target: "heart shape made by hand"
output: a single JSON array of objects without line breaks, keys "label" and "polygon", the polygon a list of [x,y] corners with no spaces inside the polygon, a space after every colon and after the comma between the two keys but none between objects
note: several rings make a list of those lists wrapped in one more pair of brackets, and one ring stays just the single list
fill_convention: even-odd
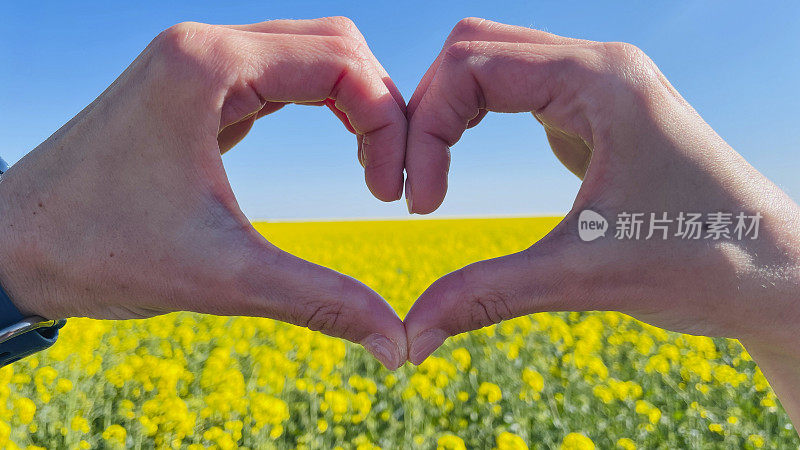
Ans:
[{"label": "heart shape made by hand", "polygon": [[[787,317],[777,308],[761,308],[795,296],[788,268],[796,251],[790,218],[797,215],[797,206],[731,149],[679,95],[649,58],[632,45],[586,41],[479,19],[463,19],[453,30],[407,104],[352,22],[341,17],[312,20],[279,20],[247,25],[179,24],[163,32],[96,101],[2,176],[0,192],[0,279],[21,312],[44,317],[140,318],[182,309],[212,314],[265,316],[289,322],[362,344],[391,370],[408,360],[418,365],[449,336],[533,312],[571,310],[618,310],[674,330],[734,337],[758,335],[769,342],[780,341]],[[529,112],[542,124],[556,157],[583,182],[570,212],[546,237],[522,252],[469,265],[434,282],[418,299],[403,321],[376,292],[354,279],[281,251],[257,233],[238,206],[220,157],[244,137],[257,120],[289,103],[327,105],[356,136],[367,187],[381,201],[396,201],[405,195],[410,213],[427,214],[437,209],[446,194],[451,147],[489,112]],[[774,225],[756,240],[678,239],[668,225],[685,226],[685,212],[738,212]],[[579,237],[579,216],[586,210],[605,218],[649,214],[662,225],[643,237],[628,228],[619,240],[608,236],[585,242]],[[764,285],[772,286],[766,303],[753,303],[752,298],[764,298]],[[753,267],[785,268],[764,272]]]}]

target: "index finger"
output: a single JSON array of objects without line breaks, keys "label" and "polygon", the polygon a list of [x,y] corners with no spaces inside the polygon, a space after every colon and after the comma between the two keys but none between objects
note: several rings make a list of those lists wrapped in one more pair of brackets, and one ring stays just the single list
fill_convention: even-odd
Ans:
[{"label": "index finger", "polygon": [[[211,77],[210,95],[202,96],[217,105],[221,105],[219,125],[232,124],[259,111],[267,103],[327,102],[344,114],[355,132],[360,136],[366,183],[375,197],[385,201],[397,200],[401,197],[407,124],[404,112],[386,82],[386,76],[362,41],[351,36],[305,35],[255,32],[196,24],[184,24],[170,29],[160,41],[171,51],[164,52],[172,69],[185,70],[185,64],[175,64],[176,60],[183,60],[196,65],[201,54],[204,59],[201,63],[210,67]],[[181,91],[191,88],[187,84],[174,87]],[[208,53],[215,56],[211,62],[205,60]],[[198,97],[195,89],[190,95]]]},{"label": "index finger", "polygon": [[[361,43],[371,62],[380,73],[385,83],[401,110],[405,111],[406,105],[402,95],[385,70],[372,53],[365,39],[352,20],[346,17],[338,16],[304,20],[279,19],[250,24],[236,25],[222,25],[228,28],[244,31],[264,33],[275,33],[305,35],[332,36],[350,37]],[[349,127],[349,123],[344,124]]]},{"label": "index finger", "polygon": [[[559,111],[559,116],[580,122],[584,108],[583,99],[575,95],[586,79],[585,75],[595,70],[595,53],[589,46],[472,41],[460,41],[448,47],[436,72],[409,121],[408,141],[406,153],[406,197],[410,212],[424,214],[434,211],[442,202],[446,193],[450,155],[449,148],[456,143],[467,128],[484,110],[500,112],[533,112],[546,114],[550,111]],[[581,122],[576,125],[583,128],[585,123]]]},{"label": "index finger", "polygon": [[410,119],[418,106],[421,99],[427,90],[449,46],[457,42],[468,41],[513,42],[559,45],[585,43],[589,41],[561,36],[531,28],[500,23],[485,19],[473,17],[467,17],[458,22],[448,36],[441,51],[423,76],[408,103],[406,116]]}]

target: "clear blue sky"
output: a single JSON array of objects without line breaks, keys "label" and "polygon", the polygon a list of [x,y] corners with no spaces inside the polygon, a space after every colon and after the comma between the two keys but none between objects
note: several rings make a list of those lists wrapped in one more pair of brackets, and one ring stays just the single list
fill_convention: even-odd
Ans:
[{"label": "clear blue sky", "polygon": [[[647,52],[676,87],[729,143],[795,199],[800,199],[800,85],[800,2],[720,2],[599,2],[401,1],[389,2],[301,1],[171,2],[4,2],[0,10],[0,131],[3,141],[0,154],[12,164],[50,135],[109,85],[160,30],[186,19],[210,23],[247,23],[278,18],[310,18],[341,14],[353,19],[407,100],[448,33],[460,17],[475,16],[542,29],[558,34],[595,40],[632,42]],[[262,120],[239,146],[224,156],[226,170],[243,210],[251,218],[393,217],[406,215],[404,202],[385,204],[372,198],[363,183],[361,167],[357,164],[355,140],[325,108],[291,106]],[[451,188],[439,215],[525,215],[567,212],[580,184],[553,157],[538,123],[527,114],[509,115],[492,114],[452,149]]]}]

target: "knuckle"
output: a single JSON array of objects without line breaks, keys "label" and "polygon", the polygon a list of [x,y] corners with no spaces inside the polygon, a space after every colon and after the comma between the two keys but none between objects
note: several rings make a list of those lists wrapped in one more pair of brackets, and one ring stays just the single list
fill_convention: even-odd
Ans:
[{"label": "knuckle", "polygon": [[344,36],[359,36],[360,34],[353,20],[347,17],[343,16],[334,16],[322,19],[338,34]]},{"label": "knuckle", "polygon": [[502,290],[492,287],[480,266],[472,265],[464,268],[462,274],[462,283],[461,298],[467,303],[466,316],[475,327],[485,327],[512,318],[511,300],[508,294]]},{"label": "knuckle", "polygon": [[218,80],[231,65],[230,61],[226,61],[225,55],[230,55],[234,54],[229,47],[232,43],[225,41],[222,27],[193,22],[183,22],[164,30],[154,41],[154,57],[160,75],[186,82],[190,80],[194,82],[201,81],[206,82]]},{"label": "knuckle", "polygon": [[450,301],[462,306],[453,309],[462,311],[458,314],[459,319],[456,331],[461,332],[492,325],[513,317],[510,296],[502,290],[490,287],[483,271],[477,265],[470,265],[458,272],[459,276],[451,281],[456,284],[456,288],[450,290]]},{"label": "knuckle", "polygon": [[479,324],[483,327],[495,324],[513,317],[508,296],[504,293],[496,290],[474,293],[470,303],[472,305],[471,312],[474,322]]},{"label": "knuckle", "polygon": [[360,43],[348,36],[335,36],[330,39],[328,45],[330,50],[335,54],[343,58],[347,61],[361,59],[361,49]]},{"label": "knuckle", "polygon": [[328,50],[339,57],[339,61],[342,67],[342,70],[348,72],[359,73],[369,66],[369,56],[364,50],[363,44],[357,40],[351,37],[336,36],[330,39],[328,43]]},{"label": "knuckle", "polygon": [[658,78],[658,70],[652,60],[640,49],[636,46],[628,43],[620,42],[609,42],[600,44],[600,50],[601,56],[606,63],[607,70],[611,72],[617,77],[626,85],[636,89],[652,87]]},{"label": "knuckle", "polygon": [[[498,71],[503,70],[503,61],[493,56],[491,43],[479,41],[459,41],[449,46],[445,51],[439,70],[445,74],[441,76],[453,83],[458,83],[466,80],[471,85],[477,83],[477,79],[482,75],[489,79],[493,79],[499,75]],[[474,86],[476,97],[474,107],[482,107],[486,104],[479,84]],[[472,98],[458,98],[459,102],[465,102],[470,114],[474,115],[472,109]],[[475,82],[471,83],[470,77]]]},{"label": "knuckle", "polygon": [[463,40],[469,36],[473,36],[486,28],[487,21],[485,19],[474,17],[468,17],[460,20],[454,27],[449,36],[449,40],[454,41]]},{"label": "knuckle", "polygon": [[471,41],[458,41],[446,47],[443,59],[443,63],[454,64],[462,64],[470,61],[475,54],[479,43]]},{"label": "knuckle", "polygon": [[211,26],[194,22],[183,22],[172,26],[160,33],[157,39],[159,50],[170,54],[170,56],[187,55],[193,55],[203,45]]},{"label": "knuckle", "polygon": [[642,65],[649,59],[642,50],[635,45],[623,42],[608,42],[602,44],[602,50],[605,56],[609,61],[619,65],[629,66],[636,65]]},{"label": "knuckle", "polygon": [[335,330],[342,331],[338,329],[343,317],[343,309],[341,304],[321,301],[313,301],[302,305],[298,314],[298,318],[297,323],[313,331],[319,331],[328,334]]}]

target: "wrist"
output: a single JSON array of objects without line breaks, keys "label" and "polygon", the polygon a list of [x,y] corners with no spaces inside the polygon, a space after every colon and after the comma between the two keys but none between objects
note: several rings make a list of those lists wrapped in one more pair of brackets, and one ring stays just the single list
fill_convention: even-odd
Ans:
[{"label": "wrist", "polygon": [[26,237],[21,234],[27,227],[18,222],[18,207],[14,204],[10,190],[13,181],[4,177],[0,186],[0,286],[6,294],[11,302],[23,316],[40,316],[49,319],[54,319],[51,315],[34,306],[33,286],[37,284],[26,274],[32,266],[35,251],[34,247],[23,248]]},{"label": "wrist", "polygon": [[800,247],[797,240],[800,232],[792,232],[787,239],[777,239],[776,252],[770,252],[765,249],[751,251],[747,261],[741,264],[747,267],[739,272],[738,287],[741,294],[739,301],[749,305],[747,309],[753,314],[745,314],[742,320],[749,325],[739,339],[746,348],[770,358],[788,358],[800,360],[800,302]]},{"label": "wrist", "polygon": [[[766,306],[765,310],[776,312],[769,321],[756,321],[767,324],[758,331],[740,338],[740,342],[755,361],[780,399],[782,405],[794,423],[800,422],[800,390],[797,385],[800,378],[800,317],[800,256],[796,237],[794,243],[785,247],[788,262],[782,271],[782,276],[774,277],[780,281],[774,287],[764,283],[761,287],[764,292],[776,290],[782,297],[771,297],[764,299],[756,299],[758,304]],[[797,232],[792,232],[795,237]]]}]

